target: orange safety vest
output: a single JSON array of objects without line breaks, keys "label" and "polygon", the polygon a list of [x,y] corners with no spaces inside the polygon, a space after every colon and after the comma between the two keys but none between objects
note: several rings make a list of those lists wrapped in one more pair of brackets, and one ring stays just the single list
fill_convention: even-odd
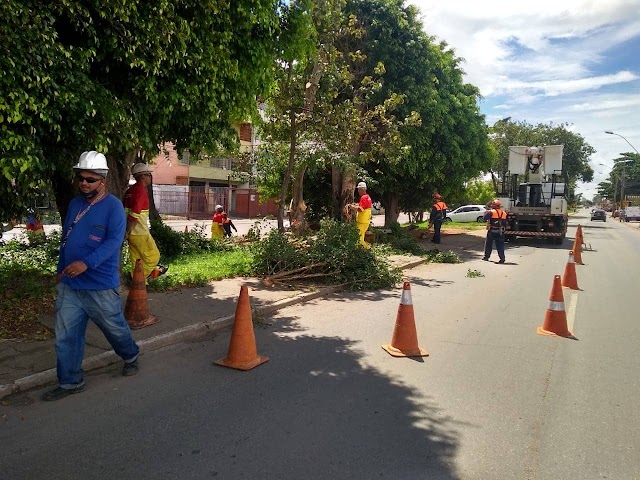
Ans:
[{"label": "orange safety vest", "polygon": [[447,205],[443,202],[441,201],[434,203],[434,207],[439,211],[448,209],[447,208]]},{"label": "orange safety vest", "polygon": [[491,217],[489,220],[491,230],[492,229],[499,229],[505,227],[504,222],[507,218],[507,213],[501,210],[493,209],[491,211]]}]

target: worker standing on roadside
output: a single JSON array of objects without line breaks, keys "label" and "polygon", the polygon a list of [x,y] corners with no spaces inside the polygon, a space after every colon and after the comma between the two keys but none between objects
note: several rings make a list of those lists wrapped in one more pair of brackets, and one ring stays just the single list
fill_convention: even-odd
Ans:
[{"label": "worker standing on roadside", "polygon": [[129,187],[124,196],[123,203],[127,214],[126,239],[128,243],[130,259],[135,269],[136,259],[141,259],[145,277],[154,279],[167,272],[167,267],[159,264],[160,252],[150,232],[148,223],[150,203],[147,188],[152,182],[152,174],[148,164],[140,162],[132,167],[131,171],[136,183]]},{"label": "worker standing on roadside", "polygon": [[370,244],[364,240],[365,234],[370,226],[372,215],[372,202],[370,196],[366,193],[367,187],[366,182],[358,182],[357,188],[360,198],[356,208],[357,213],[356,216],[356,224],[359,231],[360,237],[359,243],[367,250],[371,248]]},{"label": "worker standing on roadside", "polygon": [[484,214],[484,218],[487,223],[487,235],[485,245],[485,250],[483,260],[488,261],[491,255],[494,241],[500,259],[498,263],[502,264],[505,263],[505,239],[504,232],[508,224],[507,221],[507,213],[501,209],[502,205],[500,200],[494,200],[491,204],[492,209]]},{"label": "worker standing on roadside", "polygon": [[214,214],[212,218],[211,235],[212,240],[215,239],[222,239],[224,234],[224,230],[223,225],[224,221],[223,214],[224,208],[220,205],[216,205]]},{"label": "worker standing on roadside", "polygon": [[428,229],[432,226],[434,227],[434,234],[432,240],[433,243],[440,244],[441,240],[441,227],[444,220],[446,218],[447,206],[442,200],[442,196],[436,192],[433,196],[434,203],[430,215]]}]

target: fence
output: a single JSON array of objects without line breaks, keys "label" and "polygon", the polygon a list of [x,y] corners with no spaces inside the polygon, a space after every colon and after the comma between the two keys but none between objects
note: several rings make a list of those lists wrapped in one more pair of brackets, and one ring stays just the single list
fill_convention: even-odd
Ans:
[{"label": "fence", "polygon": [[277,214],[277,206],[274,201],[270,200],[263,204],[259,203],[259,196],[255,190],[232,187],[179,186],[171,185],[153,185],[153,191],[155,206],[160,214],[186,217],[198,219],[207,219],[212,216],[216,205],[220,205],[233,216],[246,217],[273,215]]}]

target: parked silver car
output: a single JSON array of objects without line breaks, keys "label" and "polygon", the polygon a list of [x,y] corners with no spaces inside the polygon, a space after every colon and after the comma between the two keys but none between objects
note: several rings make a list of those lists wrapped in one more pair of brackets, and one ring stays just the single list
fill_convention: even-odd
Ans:
[{"label": "parked silver car", "polygon": [[450,212],[447,212],[445,222],[484,222],[484,215],[487,210],[485,205],[464,205]]}]

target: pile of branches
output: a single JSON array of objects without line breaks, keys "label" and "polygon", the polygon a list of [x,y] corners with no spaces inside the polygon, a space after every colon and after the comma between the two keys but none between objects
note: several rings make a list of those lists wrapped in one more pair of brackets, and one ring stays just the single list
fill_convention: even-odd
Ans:
[{"label": "pile of branches", "polygon": [[268,286],[283,282],[300,281],[319,283],[341,284],[353,289],[383,288],[392,286],[400,280],[399,272],[391,268],[384,260],[377,258],[372,250],[365,250],[359,244],[359,233],[352,223],[342,223],[327,219],[321,222],[319,231],[312,236],[301,239],[295,239],[274,230],[264,239],[254,245],[254,273],[263,276],[263,283]]}]

